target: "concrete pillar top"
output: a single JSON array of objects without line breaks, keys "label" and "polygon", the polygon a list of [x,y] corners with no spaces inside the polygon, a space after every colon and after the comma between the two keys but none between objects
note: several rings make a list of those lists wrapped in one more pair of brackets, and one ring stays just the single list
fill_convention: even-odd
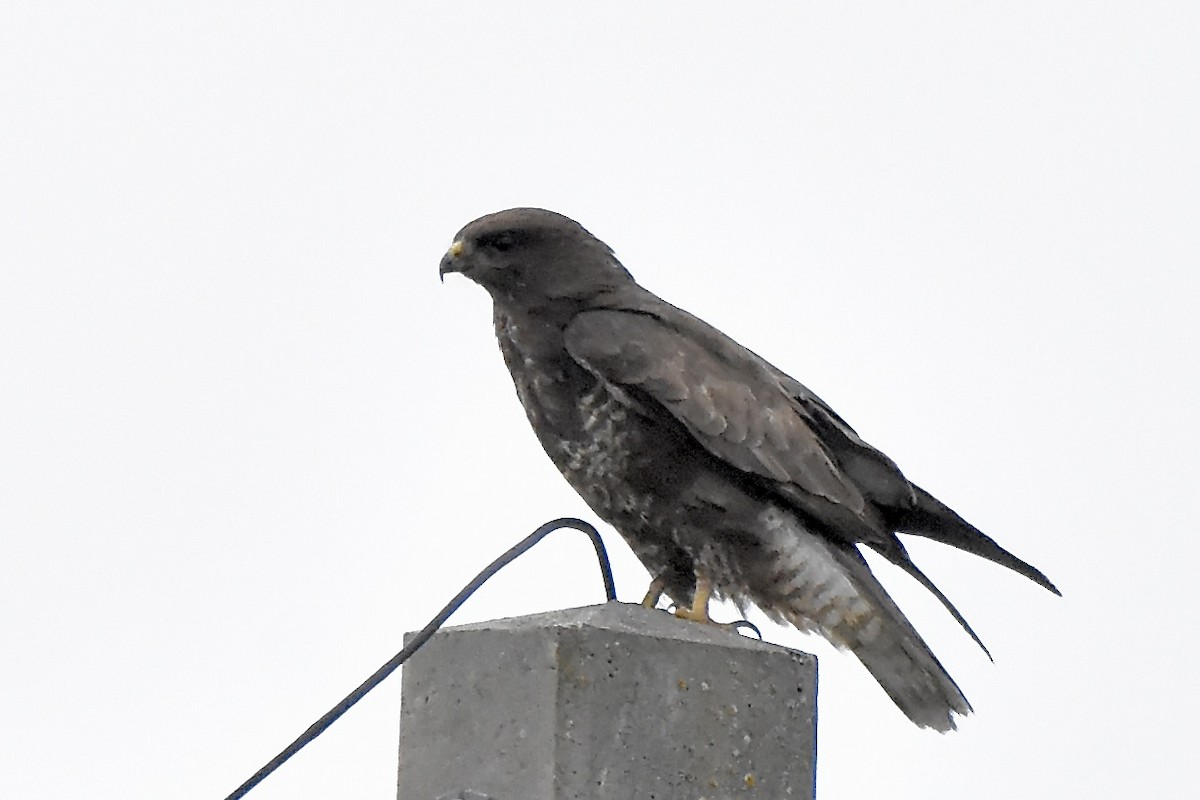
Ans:
[{"label": "concrete pillar top", "polygon": [[467,797],[485,800],[717,800],[721,798],[811,798],[814,792],[816,657],[752,639],[726,629],[677,619],[665,612],[628,604],[610,603],[442,629],[403,668],[399,800],[447,800]]}]

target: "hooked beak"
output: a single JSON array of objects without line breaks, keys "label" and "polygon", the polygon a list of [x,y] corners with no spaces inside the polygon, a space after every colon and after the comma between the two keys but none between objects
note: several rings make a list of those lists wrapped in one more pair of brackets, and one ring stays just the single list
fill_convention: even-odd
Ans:
[{"label": "hooked beak", "polygon": [[460,258],[465,248],[463,241],[460,239],[454,241],[440,261],[439,270],[439,278],[443,283],[446,273],[461,272],[463,267]]}]

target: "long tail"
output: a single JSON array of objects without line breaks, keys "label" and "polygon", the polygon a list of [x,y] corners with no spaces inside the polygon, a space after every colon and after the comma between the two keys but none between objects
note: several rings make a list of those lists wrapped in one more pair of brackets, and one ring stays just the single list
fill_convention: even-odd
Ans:
[{"label": "long tail", "polygon": [[1006,567],[1024,576],[1061,597],[1061,593],[1041,571],[1007,551],[991,538],[967,522],[955,512],[919,486],[913,485],[917,502],[915,508],[906,509],[895,522],[897,530],[935,540],[987,559]]},{"label": "long tail", "polygon": [[955,729],[955,715],[967,715],[972,708],[960,689],[875,577],[854,545],[838,545],[831,542],[816,543],[811,539],[798,541],[800,546],[787,551],[780,594],[760,606],[770,614],[781,616],[802,630],[818,629],[834,644],[852,651],[906,716],[917,725],[945,732]]},{"label": "long tail", "polygon": [[871,572],[865,561],[856,549],[841,551],[840,555],[864,594],[870,597],[879,613],[879,624],[860,626],[860,634],[850,646],[854,653],[901,710],[918,726],[931,728],[942,733],[956,729],[955,714],[964,716],[972,711],[969,702],[937,658]]}]

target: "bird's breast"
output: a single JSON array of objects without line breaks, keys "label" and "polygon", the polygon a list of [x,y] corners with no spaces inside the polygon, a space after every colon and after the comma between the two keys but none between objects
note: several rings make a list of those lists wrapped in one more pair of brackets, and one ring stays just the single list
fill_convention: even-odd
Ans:
[{"label": "bird's breast", "polygon": [[685,442],[653,415],[649,415],[619,387],[584,369],[566,351],[558,330],[558,347],[545,346],[555,332],[535,330],[528,324],[497,314],[497,338],[528,419],[546,452],[571,485],[600,516],[619,527],[645,519],[654,512],[653,505],[670,498],[680,477],[673,465],[682,461],[676,451]]}]

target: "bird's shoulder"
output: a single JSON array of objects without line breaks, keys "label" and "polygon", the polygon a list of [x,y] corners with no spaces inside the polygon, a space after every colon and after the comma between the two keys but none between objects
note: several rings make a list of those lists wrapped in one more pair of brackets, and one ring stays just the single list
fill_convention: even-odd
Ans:
[{"label": "bird's shoulder", "polygon": [[628,295],[578,313],[563,332],[567,352],[588,370],[623,390],[658,405],[684,425],[694,438],[710,452],[740,470],[800,491],[802,495],[841,505],[857,514],[866,511],[861,493],[838,467],[807,415],[783,387],[780,372],[763,359],[697,317],[646,292]]}]

